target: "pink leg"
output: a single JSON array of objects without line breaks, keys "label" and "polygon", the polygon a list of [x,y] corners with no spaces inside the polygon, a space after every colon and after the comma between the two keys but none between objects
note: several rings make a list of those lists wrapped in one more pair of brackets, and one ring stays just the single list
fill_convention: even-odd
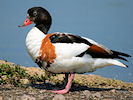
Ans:
[{"label": "pink leg", "polygon": [[68,78],[68,82],[65,88],[66,89],[61,90],[51,91],[54,93],[63,94],[67,93],[70,89],[72,84],[72,80],[74,79],[74,74],[70,74],[70,77]]}]

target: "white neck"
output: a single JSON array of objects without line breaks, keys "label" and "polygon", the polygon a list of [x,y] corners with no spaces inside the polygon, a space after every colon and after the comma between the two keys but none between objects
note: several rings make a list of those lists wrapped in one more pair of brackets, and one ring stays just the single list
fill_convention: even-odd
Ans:
[{"label": "white neck", "polygon": [[40,47],[42,42],[42,38],[43,40],[46,35],[37,28],[35,27],[33,27],[29,32],[26,38],[26,47],[29,54],[34,61],[35,61],[36,58],[39,54]]}]

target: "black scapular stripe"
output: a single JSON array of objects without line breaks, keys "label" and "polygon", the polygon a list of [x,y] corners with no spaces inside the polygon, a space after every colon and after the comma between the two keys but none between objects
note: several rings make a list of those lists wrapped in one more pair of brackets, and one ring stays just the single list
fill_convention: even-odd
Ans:
[{"label": "black scapular stripe", "polygon": [[55,34],[51,36],[50,37],[51,43],[84,43],[90,46],[92,46],[92,44],[87,40],[79,36],[71,34],[59,33],[61,34],[56,33],[58,34]]},{"label": "black scapular stripe", "polygon": [[123,57],[131,57],[131,56],[125,53],[120,52],[112,50],[110,50],[114,53],[110,54],[104,54],[95,52],[88,49],[87,50],[76,56],[77,57],[82,57],[86,54],[88,54],[92,56],[94,58],[115,58],[120,59],[126,61],[127,61],[127,59]]}]

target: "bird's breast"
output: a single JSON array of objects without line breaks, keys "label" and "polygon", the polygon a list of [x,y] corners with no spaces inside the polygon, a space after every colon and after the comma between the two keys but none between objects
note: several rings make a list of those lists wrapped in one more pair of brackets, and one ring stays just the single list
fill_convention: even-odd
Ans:
[{"label": "bird's breast", "polygon": [[39,55],[40,48],[42,43],[42,39],[43,40],[45,36],[40,30],[35,27],[33,27],[28,34],[26,38],[26,47],[29,54],[34,61],[36,60],[36,59]]}]

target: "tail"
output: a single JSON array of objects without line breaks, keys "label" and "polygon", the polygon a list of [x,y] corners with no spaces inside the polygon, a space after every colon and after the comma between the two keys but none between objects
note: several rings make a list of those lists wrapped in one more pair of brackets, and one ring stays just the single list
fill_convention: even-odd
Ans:
[{"label": "tail", "polygon": [[119,66],[127,68],[128,66],[115,59],[109,58],[110,59],[103,58],[105,59],[101,58],[99,59],[98,57],[95,62],[95,68],[100,68],[108,66],[113,65]]},{"label": "tail", "polygon": [[124,64],[117,60],[113,59],[111,60],[109,60],[108,63],[112,64],[110,65],[115,65],[127,68],[128,66]]},{"label": "tail", "polygon": [[125,53],[120,52],[112,50],[113,54],[113,58],[116,58],[127,61],[127,59],[123,57],[131,57],[131,56]]},{"label": "tail", "polygon": [[[117,58],[125,61],[129,61],[125,58],[123,57],[131,57],[131,56],[125,53],[120,52],[112,50],[113,54],[113,58]],[[124,67],[128,67],[128,66],[116,60],[115,61],[114,60],[112,64]]]}]

